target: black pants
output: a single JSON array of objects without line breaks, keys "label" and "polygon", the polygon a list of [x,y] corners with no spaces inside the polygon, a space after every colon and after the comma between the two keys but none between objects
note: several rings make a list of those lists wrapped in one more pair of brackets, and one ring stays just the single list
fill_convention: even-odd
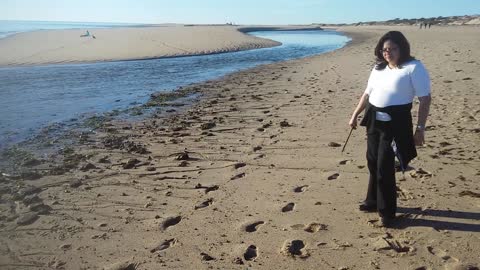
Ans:
[{"label": "black pants", "polygon": [[367,130],[367,151],[366,155],[367,159],[368,167],[370,173],[368,189],[366,200],[366,204],[376,204],[380,216],[385,217],[394,217],[396,212],[396,199],[397,195],[395,175],[395,155],[391,145],[393,139],[392,130],[390,122],[385,122],[374,120],[375,124],[373,130]]}]

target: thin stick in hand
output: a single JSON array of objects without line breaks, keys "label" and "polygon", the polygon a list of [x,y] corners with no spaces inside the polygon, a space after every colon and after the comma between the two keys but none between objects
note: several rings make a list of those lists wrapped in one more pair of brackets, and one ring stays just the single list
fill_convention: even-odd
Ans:
[{"label": "thin stick in hand", "polygon": [[343,153],[346,146],[348,142],[354,128],[352,127],[346,140],[343,147],[341,152]]}]

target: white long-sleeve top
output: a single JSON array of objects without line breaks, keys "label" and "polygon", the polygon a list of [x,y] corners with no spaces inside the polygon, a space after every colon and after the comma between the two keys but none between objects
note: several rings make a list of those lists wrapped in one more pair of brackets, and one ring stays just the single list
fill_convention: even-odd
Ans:
[{"label": "white long-sleeve top", "polygon": [[372,69],[365,92],[369,95],[369,102],[376,107],[384,107],[394,105],[400,105],[412,103],[415,96],[420,97],[430,95],[431,89],[430,76],[424,65],[418,60],[412,60],[400,66],[402,68],[391,68],[387,65],[383,70]]}]

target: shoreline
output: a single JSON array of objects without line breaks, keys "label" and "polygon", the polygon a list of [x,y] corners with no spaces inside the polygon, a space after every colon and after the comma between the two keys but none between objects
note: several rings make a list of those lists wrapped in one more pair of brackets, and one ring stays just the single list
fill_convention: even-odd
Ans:
[{"label": "shoreline", "polygon": [[[80,114],[78,117],[74,117],[75,119],[79,118],[78,123],[70,123],[70,120],[65,120],[61,122],[55,122],[38,128],[32,136],[25,137],[22,139],[15,139],[13,135],[11,140],[5,140],[5,144],[0,149],[1,150],[6,150],[12,147],[23,145],[31,145],[39,135],[45,135],[41,130],[49,130],[50,127],[61,126],[65,123],[69,123],[68,126],[73,125],[75,129],[91,117],[89,112]],[[177,90],[184,88],[195,88],[202,85],[205,82],[220,80],[228,74],[215,78],[211,78],[204,81],[178,87],[170,91],[177,92]],[[141,105],[133,105],[119,111],[127,118],[133,118],[128,116],[133,111],[137,112],[146,106],[146,103]],[[306,28],[295,26],[288,26],[290,27],[274,28],[280,31],[300,31],[311,30],[318,31],[318,28]],[[120,110],[114,109],[116,110],[96,113],[94,117],[99,116],[111,116],[113,112],[117,112]],[[8,67],[0,67],[0,71],[2,68],[7,69],[24,68],[24,66],[10,66]],[[245,29],[246,32],[255,31],[265,28],[262,27],[260,28],[253,28]],[[162,91],[150,93],[151,95],[162,94]],[[130,60],[117,60],[120,61],[140,61],[137,59],[132,59]],[[39,65],[38,67],[48,67],[48,65]],[[68,64],[71,65],[75,65],[80,63]],[[52,133],[57,133],[54,129]],[[271,31],[272,27],[267,29]],[[182,57],[190,57],[188,56],[179,56]],[[96,64],[94,63],[86,63],[89,64]],[[329,31],[333,31],[330,28]],[[148,104],[150,101],[146,101]],[[349,40],[346,44],[350,42]],[[232,73],[239,72],[236,71]]]},{"label": "shoreline", "polygon": [[[194,90],[200,88],[204,85],[221,81],[230,76],[234,76],[240,72],[244,72],[265,66],[305,59],[328,53],[333,53],[346,47],[362,41],[363,35],[352,33],[352,38],[342,47],[329,52],[325,52],[318,54],[295,59],[286,60],[279,62],[265,64],[233,72],[216,78],[190,84],[185,86],[181,86],[168,92],[155,92],[151,93],[151,98],[145,104],[129,106],[118,113],[126,115],[135,110],[146,110],[148,103],[152,102],[154,96],[172,95],[179,95],[178,97],[164,104],[161,102],[156,105],[157,109],[168,107],[171,109],[177,107],[175,104],[178,100],[189,99],[196,95],[204,95],[208,94],[202,91]],[[58,133],[59,130],[51,127],[58,126],[60,127],[70,120],[67,120],[63,122],[55,123],[42,127],[36,135],[14,143],[11,143],[0,149],[0,154],[13,147],[21,147],[36,148],[41,140],[45,141],[48,138],[56,140],[59,136],[55,134],[52,138],[49,133]],[[282,27],[277,27],[261,26],[259,27],[251,27],[239,28],[238,31],[246,33],[265,30],[263,31],[316,31],[321,30],[336,31],[336,28],[321,29],[317,28],[304,28],[296,26]],[[79,116],[80,122],[74,124],[66,130],[60,132],[61,134],[76,130],[83,126],[83,122],[87,121],[91,118],[103,117],[105,116],[108,118],[112,116],[113,110],[86,117],[90,114],[85,112],[85,117]],[[8,66],[4,67],[0,66],[0,70],[6,68],[40,67],[52,64],[42,64],[40,65],[16,66]],[[151,59],[174,58],[208,55],[212,54],[201,54],[197,55],[184,55],[167,57],[153,58]],[[116,60],[107,62],[128,61],[133,61],[152,60],[150,59],[130,59],[128,60]],[[200,100],[197,96],[196,101],[191,101],[184,106],[188,107],[193,105]],[[88,62],[86,63],[70,63],[74,65],[79,64],[86,64],[105,63],[103,62]],[[165,117],[174,117],[178,114],[176,113],[167,113]],[[144,117],[143,120],[126,120],[135,122],[147,120]],[[345,33],[339,32],[349,38],[351,37]],[[213,54],[230,53],[228,52],[219,52]],[[114,115],[109,121],[115,121]],[[42,130],[51,130],[45,134]],[[170,102],[175,105],[172,108]],[[152,116],[146,116],[147,119]]]},{"label": "shoreline", "polygon": [[[64,123],[71,122],[68,120],[64,120],[64,121],[45,126],[43,126],[35,131],[31,136],[26,137],[23,139],[11,139],[9,143],[7,139],[4,146],[0,148],[0,150],[5,150],[14,146],[19,145],[32,144],[37,136],[44,133],[39,132],[42,130],[51,129],[48,127],[60,126]],[[187,85],[174,88],[168,91],[176,92],[180,89],[185,88],[196,88],[199,84],[200,86],[205,82],[220,79],[226,75],[219,76],[221,77],[207,79],[203,81]],[[141,105],[133,105],[121,110],[122,114],[126,115],[127,119],[131,111],[135,111],[142,110],[147,104],[143,104]],[[298,31],[311,30],[318,31],[318,28],[306,28],[295,26],[291,26],[288,28],[283,27],[281,28],[274,28],[280,31],[288,30],[286,31]],[[78,123],[75,123],[75,127],[79,125],[84,121],[89,118],[90,113],[86,112],[79,115],[74,119],[79,118]],[[108,111],[104,112],[100,112],[95,114],[96,116],[111,115],[113,111]],[[245,29],[241,28],[242,31],[256,31],[260,29],[265,29],[262,27],[260,28],[251,28]],[[122,62],[131,61],[140,61],[137,59],[133,59],[129,60],[117,60]],[[6,69],[25,68],[16,66],[14,67],[2,67]],[[162,95],[162,91],[150,93],[153,95],[159,94]],[[46,65],[35,66],[38,67],[42,67]],[[346,42],[344,46],[352,40]],[[189,56],[179,56],[182,57],[191,57]],[[272,27],[267,29],[271,31]],[[335,31],[330,29],[327,31]],[[75,65],[80,63],[70,64]],[[15,138],[15,135],[10,137]],[[96,64],[94,63],[87,63],[90,64]],[[146,103],[150,103],[147,100]],[[2,69],[0,66],[0,70]],[[234,73],[238,71],[234,71]]]},{"label": "shoreline", "polygon": [[[88,38],[83,40],[77,36],[82,33],[83,29],[71,29],[39,30],[19,33],[0,39],[0,50],[13,52],[11,54],[0,56],[0,68],[71,64],[84,64],[123,61],[135,61],[217,54],[280,46],[280,42],[253,36],[247,33],[255,31],[288,31],[311,30],[323,30],[316,26],[256,26],[194,25],[190,26],[184,25],[169,25],[153,25],[128,27],[96,28],[91,30],[92,34],[100,32],[100,36],[96,35],[95,39]],[[122,45],[117,41],[123,33],[114,33],[122,30],[129,32],[127,39],[132,40],[140,38],[144,40],[144,35],[160,38],[160,40],[143,41],[139,43],[143,49],[133,53],[126,44]],[[50,39],[58,39],[58,34],[62,34],[62,40],[58,40],[59,44],[53,43],[47,45],[40,49],[30,46],[25,47],[20,51],[16,49],[21,44],[41,44],[48,43]],[[99,43],[103,34],[108,35],[107,40],[102,44],[90,49],[78,42],[83,41],[93,45],[94,41]],[[193,37],[198,45],[193,44],[192,49],[184,50],[182,44],[188,44]],[[180,40],[175,39],[172,31],[180,31]],[[217,39],[210,41],[207,36],[214,35]],[[103,54],[116,50],[107,57]]]},{"label": "shoreline", "polygon": [[[373,45],[385,29],[338,28],[353,39],[346,46],[328,53],[259,66],[227,75],[198,85],[202,98],[182,113],[168,118],[150,118],[136,123],[114,122],[85,137],[86,142],[74,149],[70,156],[80,159],[66,174],[22,181],[22,187],[8,186],[10,194],[2,193],[2,200],[17,198],[17,208],[0,219],[0,236],[9,248],[9,252],[0,255],[0,260],[11,265],[33,261],[40,267],[56,264],[69,268],[80,265],[84,268],[98,268],[119,265],[140,264],[137,269],[176,268],[206,268],[241,269],[247,267],[274,269],[322,268],[383,269],[438,268],[476,262],[480,246],[475,192],[480,188],[477,180],[479,144],[475,115],[470,115],[479,99],[473,90],[478,88],[478,51],[472,49],[477,42],[469,30],[420,32],[412,28],[405,30],[415,55],[425,62],[433,78],[435,98],[428,124],[427,147],[419,149],[419,158],[414,161],[404,181],[398,180],[399,200],[399,226],[392,229],[378,228],[378,215],[355,212],[357,201],[361,200],[367,185],[364,155],[365,139],[361,132],[354,133],[344,155],[329,143],[342,143],[347,133],[347,120],[361,93],[371,67]],[[53,254],[29,254],[21,257],[9,256],[37,246]],[[43,207],[28,207],[27,193],[37,195]],[[20,224],[34,208],[46,211]],[[0,184],[6,185],[12,180],[0,175]],[[28,230],[43,230],[42,234],[30,234]],[[3,211],[10,205],[0,204]],[[288,246],[300,246],[296,251]],[[441,65],[448,60],[451,65]],[[141,154],[143,148],[150,152]],[[469,54],[454,53],[458,50]],[[85,260],[78,260],[79,253]]]}]

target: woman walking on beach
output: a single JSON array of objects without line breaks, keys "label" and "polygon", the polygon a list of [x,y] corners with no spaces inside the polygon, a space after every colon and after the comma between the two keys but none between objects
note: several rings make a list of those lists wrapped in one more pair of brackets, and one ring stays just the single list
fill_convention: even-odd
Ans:
[{"label": "woman walking on beach", "polygon": [[[383,226],[390,227],[394,221],[397,205],[396,200],[397,194],[395,176],[395,152],[401,165],[404,170],[410,161],[417,156],[416,147],[424,144],[425,128],[431,100],[430,91],[430,77],[423,64],[410,55],[410,46],[404,35],[398,31],[390,31],[381,37],[375,49],[376,62],[368,80],[367,86],[349,122],[350,128],[357,128],[357,117],[365,108],[365,114],[360,124],[362,126],[366,126],[367,140],[367,150],[366,157],[370,175],[366,199],[359,206],[360,211],[378,211]],[[415,96],[419,98],[420,103],[419,108],[417,125],[414,134],[411,113],[412,103]]]}]

